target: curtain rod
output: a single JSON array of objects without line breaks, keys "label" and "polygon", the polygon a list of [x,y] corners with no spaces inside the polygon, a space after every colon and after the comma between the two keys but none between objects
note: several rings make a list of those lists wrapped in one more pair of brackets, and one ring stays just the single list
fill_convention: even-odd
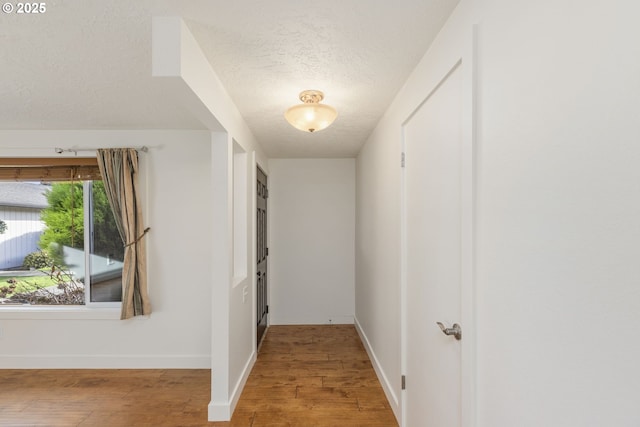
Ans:
[{"label": "curtain rod", "polygon": [[[78,152],[93,152],[97,150],[97,148],[95,149],[81,148],[69,148],[65,149],[56,147],[55,149],[54,149],[57,154],[61,154],[65,152],[67,152],[74,153],[77,157]],[[139,148],[136,148],[136,151],[147,152],[148,152],[149,148],[147,146],[143,146]],[[122,147],[125,148],[130,148],[128,147]]]}]

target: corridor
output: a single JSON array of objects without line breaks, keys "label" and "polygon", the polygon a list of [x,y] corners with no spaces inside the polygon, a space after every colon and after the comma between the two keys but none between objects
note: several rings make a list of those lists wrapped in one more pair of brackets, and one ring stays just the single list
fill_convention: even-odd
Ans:
[{"label": "corridor", "polygon": [[298,326],[271,326],[262,344],[257,361],[250,375],[231,422],[213,423],[214,426],[229,427],[397,427],[397,423],[378,380],[367,354],[353,325],[302,325]]}]

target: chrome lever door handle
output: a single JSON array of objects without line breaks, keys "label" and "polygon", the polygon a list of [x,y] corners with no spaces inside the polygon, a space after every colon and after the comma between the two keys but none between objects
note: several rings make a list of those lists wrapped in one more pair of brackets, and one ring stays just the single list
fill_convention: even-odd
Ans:
[{"label": "chrome lever door handle", "polygon": [[436,322],[437,324],[445,335],[450,336],[454,336],[456,340],[461,340],[462,336],[462,331],[460,325],[456,323],[455,322],[451,328],[447,328],[440,322]]}]

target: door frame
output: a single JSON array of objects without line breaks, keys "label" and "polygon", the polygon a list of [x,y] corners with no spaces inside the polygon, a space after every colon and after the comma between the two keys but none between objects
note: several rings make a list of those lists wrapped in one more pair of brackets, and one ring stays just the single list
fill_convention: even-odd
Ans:
[{"label": "door frame", "polygon": [[[476,361],[477,357],[476,342],[476,303],[475,280],[477,237],[477,214],[478,172],[479,164],[477,153],[480,142],[477,128],[478,114],[478,47],[478,25],[473,25],[469,35],[446,61],[450,65],[444,68],[436,75],[432,75],[433,79],[426,92],[406,115],[402,122],[400,150],[403,154],[406,148],[405,129],[410,120],[455,70],[461,67],[463,82],[463,115],[461,173],[461,315],[460,323],[463,331],[461,346],[461,427],[472,427],[476,425]],[[401,315],[401,375],[407,375],[407,352],[409,340],[413,338],[408,336],[408,325],[407,296],[408,292],[407,275],[407,248],[406,170],[403,166],[401,173],[400,186],[401,204],[400,229],[401,243],[400,247]],[[405,396],[411,386],[411,379],[407,378],[408,390],[400,390],[401,418],[400,423],[401,427],[416,427],[406,425],[407,400]],[[416,160],[407,158],[408,163]]]}]

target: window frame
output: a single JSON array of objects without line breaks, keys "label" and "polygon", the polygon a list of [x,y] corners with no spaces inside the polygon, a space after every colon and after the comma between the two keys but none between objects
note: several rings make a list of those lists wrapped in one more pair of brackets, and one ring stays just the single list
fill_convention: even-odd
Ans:
[{"label": "window frame", "polygon": [[85,260],[84,283],[84,290],[85,302],[84,306],[100,308],[115,308],[119,310],[123,301],[95,302],[91,300],[91,277],[93,272],[92,257],[94,246],[94,230],[93,211],[94,207],[92,186],[93,188],[93,181],[83,181],[83,200],[84,240],[85,244],[84,255]]},{"label": "window frame", "polygon": [[[0,320],[8,319],[119,319],[122,305],[122,301],[96,302],[91,302],[91,275],[92,271],[91,258],[93,247],[93,210],[92,183],[95,179],[89,180],[79,177],[76,182],[83,181],[83,205],[84,239],[85,243],[84,254],[85,265],[84,270],[84,305],[35,305],[31,304],[11,305],[0,305]],[[0,159],[0,167],[14,167],[18,169],[23,167],[40,168],[44,170],[50,167],[59,166],[61,162],[66,166],[74,167],[74,160],[78,162],[75,166],[82,168],[93,162],[97,165],[97,158],[79,158],[73,159],[65,158],[63,162],[56,158],[45,158],[31,159]],[[14,181],[30,181],[30,179],[20,179],[15,176]]]}]

